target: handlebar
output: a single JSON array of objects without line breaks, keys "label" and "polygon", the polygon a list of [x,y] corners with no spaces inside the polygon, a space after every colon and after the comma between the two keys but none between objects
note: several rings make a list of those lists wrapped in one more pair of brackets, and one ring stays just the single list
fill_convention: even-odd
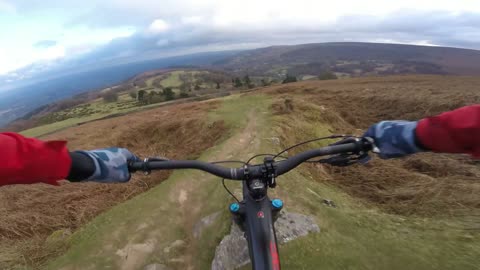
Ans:
[{"label": "handlebar", "polygon": [[167,160],[163,161],[148,161],[134,162],[129,164],[129,168],[130,172],[141,171],[161,170],[176,169],[196,169],[204,171],[223,178],[234,180],[242,180],[244,176],[243,168],[228,168],[221,166],[205,162],[193,160]]},{"label": "handlebar", "polygon": [[[177,160],[151,161],[147,161],[133,162],[128,165],[131,172],[140,171],[148,172],[152,170],[185,169],[196,169],[201,170],[222,178],[233,180],[244,180],[261,178],[265,176],[266,164],[252,165],[246,165],[241,168],[229,168],[214,164],[200,161],[191,160]],[[360,139],[353,142],[328,146],[303,152],[284,160],[272,163],[275,177],[279,176],[288,172],[308,160],[317,157],[329,155],[366,152],[371,150],[373,145],[368,139]]]}]

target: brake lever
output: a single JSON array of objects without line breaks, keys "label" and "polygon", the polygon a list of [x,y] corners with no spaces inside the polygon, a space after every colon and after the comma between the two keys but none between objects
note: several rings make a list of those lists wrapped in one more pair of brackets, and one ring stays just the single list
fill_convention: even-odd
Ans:
[{"label": "brake lever", "polygon": [[[369,162],[372,158],[368,155],[368,151],[363,150],[353,154],[341,154],[330,157],[319,161],[321,163],[325,163],[329,164],[333,166],[343,167],[351,165],[358,163],[364,165]],[[350,137],[330,145],[337,145],[349,143],[357,143],[363,140],[367,141],[372,147],[372,151],[378,153],[379,149],[375,146],[373,138],[368,137],[360,138]]]},{"label": "brake lever", "polygon": [[357,163],[364,165],[368,163],[371,159],[371,156],[367,154],[369,153],[365,153],[365,154],[359,157],[357,161]]},{"label": "brake lever", "polygon": [[[153,158],[146,158],[141,162],[143,163],[143,167],[141,170],[144,174],[145,175],[149,175],[151,174],[151,170],[148,166],[148,163],[152,161],[167,161],[170,159],[163,157],[155,157]],[[130,163],[129,165],[129,169],[132,174],[138,170],[134,170],[130,169]]]},{"label": "brake lever", "polygon": [[353,164],[356,162],[353,162],[351,158],[347,155],[341,154],[342,155],[337,155],[327,158],[319,160],[319,163],[325,163],[333,166],[342,167],[348,166]]},{"label": "brake lever", "polygon": [[371,137],[364,137],[365,141],[366,140],[371,144],[372,148],[372,152],[378,154],[382,153],[381,152],[380,150],[376,145],[374,139]]}]

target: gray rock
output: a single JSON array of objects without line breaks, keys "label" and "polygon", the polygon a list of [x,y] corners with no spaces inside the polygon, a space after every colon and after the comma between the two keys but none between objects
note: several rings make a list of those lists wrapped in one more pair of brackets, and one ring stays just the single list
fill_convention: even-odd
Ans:
[{"label": "gray rock", "polygon": [[162,264],[151,264],[146,266],[145,265],[144,270],[169,270],[171,269],[166,266]]},{"label": "gray rock", "polygon": [[244,238],[244,234],[236,224],[232,224],[231,231],[229,235],[225,236],[216,249],[214,259],[212,263],[212,270],[229,270],[238,268],[249,263],[250,261],[248,252],[248,248],[246,239]]},{"label": "gray rock", "polygon": [[280,145],[280,139],[277,137],[272,137],[271,139],[272,143],[276,145]]},{"label": "gray rock", "polygon": [[[246,239],[243,237],[244,233],[239,229],[237,225],[232,224],[231,233],[224,238],[216,249],[214,258],[211,269],[214,270],[233,270],[241,267],[249,263],[250,261]],[[293,240],[299,237],[305,236],[310,233],[318,233],[320,230],[313,217],[300,214],[282,211],[275,224],[276,234],[279,245]]]},{"label": "gray rock", "polygon": [[218,218],[220,216],[221,212],[219,211],[220,212],[216,212],[206,217],[202,218],[199,222],[195,224],[193,231],[193,234],[195,238],[199,238],[201,235],[204,229],[208,227],[214,223]]},{"label": "gray rock", "polygon": [[296,213],[291,213],[282,211],[278,219],[275,224],[277,239],[280,244],[286,243],[299,237],[305,236],[311,233],[316,233],[320,232],[320,229],[316,223],[313,217],[308,216]]}]

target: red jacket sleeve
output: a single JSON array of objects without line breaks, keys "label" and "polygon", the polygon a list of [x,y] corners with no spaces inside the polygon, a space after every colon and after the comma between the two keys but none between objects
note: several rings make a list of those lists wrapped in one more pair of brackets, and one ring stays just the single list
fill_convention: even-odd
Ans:
[{"label": "red jacket sleeve", "polygon": [[0,133],[0,185],[17,184],[28,184],[41,182],[56,185],[58,180],[65,179],[69,172],[71,165],[71,160],[66,145],[66,141],[43,141],[32,138],[27,138],[15,133]]},{"label": "red jacket sleeve", "polygon": [[473,157],[480,158],[480,105],[473,105],[471,106],[463,107],[450,112],[446,112],[434,117],[430,117],[419,121],[416,130],[417,137],[421,144],[433,152],[452,153],[467,153],[472,155]]}]

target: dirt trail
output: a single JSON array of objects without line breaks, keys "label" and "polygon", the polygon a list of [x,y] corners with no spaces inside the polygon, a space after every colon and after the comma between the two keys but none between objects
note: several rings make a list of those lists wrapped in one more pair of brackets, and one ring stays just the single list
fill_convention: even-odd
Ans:
[{"label": "dirt trail", "polygon": [[[179,204],[179,208],[182,214],[182,226],[186,232],[192,232],[193,228],[198,221],[202,218],[201,213],[202,202],[192,204],[192,200],[195,200],[195,193],[199,186],[207,183],[212,177],[203,173],[201,178],[193,179],[188,176],[183,179],[179,179],[169,195],[172,202],[177,201]],[[210,156],[209,160],[215,161],[224,160],[228,160],[232,158],[247,158],[249,153],[245,150],[255,150],[261,144],[257,134],[258,124],[257,116],[254,111],[250,111],[248,115],[248,121],[246,127],[223,143],[222,147],[214,151]],[[178,268],[189,269],[194,269],[193,249],[194,245],[189,245],[190,250],[186,252],[184,259],[185,264]],[[188,237],[190,241],[194,241],[191,233]],[[206,198],[200,198],[202,200]]]},{"label": "dirt trail", "polygon": [[[213,184],[221,185],[219,179],[204,173],[193,171],[175,179],[175,182],[170,189],[168,196],[169,202],[163,202],[178,211],[175,224],[156,224],[142,229],[148,229],[152,230],[149,239],[143,240],[143,243],[131,242],[117,251],[118,264],[122,266],[121,270],[129,270],[138,269],[144,264],[146,259],[151,256],[155,256],[155,253],[162,252],[160,247],[156,248],[152,247],[152,243],[159,243],[158,246],[162,245],[155,235],[165,234],[169,228],[162,228],[162,226],[173,226],[185,233],[184,239],[179,239],[186,243],[179,255],[168,258],[169,264],[173,265],[176,269],[194,269],[196,264],[195,251],[195,244],[197,240],[193,237],[193,229],[195,225],[204,215],[202,211],[208,195],[203,191],[208,185]],[[260,139],[258,133],[259,123],[261,115],[252,110],[248,114],[248,118],[247,125],[241,130],[225,141],[221,146],[214,150],[209,155],[208,160],[212,161],[227,160],[235,157],[235,159],[247,159],[260,145]]]}]

